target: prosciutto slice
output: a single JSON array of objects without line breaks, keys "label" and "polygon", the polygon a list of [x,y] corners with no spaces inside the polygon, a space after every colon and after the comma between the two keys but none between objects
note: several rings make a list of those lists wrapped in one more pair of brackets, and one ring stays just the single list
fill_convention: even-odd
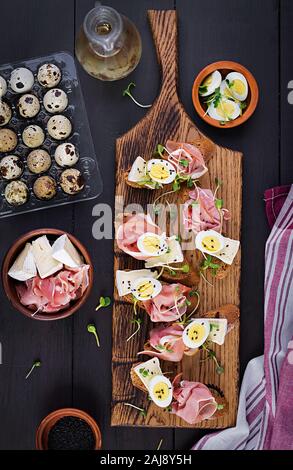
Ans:
[{"label": "prosciutto slice", "polygon": [[190,424],[195,424],[200,422],[203,420],[211,418],[217,410],[217,403],[210,391],[204,384],[198,382],[180,381],[182,374],[178,374],[173,381],[173,397],[175,401],[172,404],[172,413],[175,414]]},{"label": "prosciutto slice", "polygon": [[191,288],[189,288],[180,284],[164,284],[160,293],[160,294],[153,298],[154,299],[147,300],[143,302],[146,310],[150,317],[153,322],[169,322],[174,321],[180,318],[187,311],[186,298],[187,294],[190,292]]},{"label": "prosciutto slice", "polygon": [[[190,192],[189,195],[190,199],[186,201],[183,207],[183,222],[184,226],[187,230],[191,230],[196,234],[200,232],[200,231],[212,229],[218,232],[221,230],[221,219],[219,210],[216,207],[213,192],[209,189],[196,188],[195,190]],[[227,209],[220,209],[224,220],[229,220],[230,215]]]},{"label": "prosciutto slice", "polygon": [[157,351],[149,350],[145,350],[138,353],[139,354],[145,354],[153,357],[157,357],[161,360],[164,360],[174,362],[178,362],[182,360],[184,354],[185,346],[182,340],[182,335],[184,328],[182,325],[175,324],[167,327],[161,326],[155,328],[150,331],[150,336],[149,343],[152,348]]},{"label": "prosciutto slice", "polygon": [[70,302],[79,298],[83,295],[89,284],[89,279],[88,275],[89,265],[84,265],[73,269],[65,269],[56,274],[44,279],[37,276],[16,286],[17,293],[22,304],[30,308],[39,311],[50,313],[56,312],[69,306]]},{"label": "prosciutto slice", "polygon": [[161,235],[162,233],[161,229],[153,222],[149,215],[146,215],[140,212],[139,214],[127,216],[124,220],[124,223],[119,226],[116,237],[118,247],[123,251],[133,257],[140,260],[145,260],[150,257],[143,254],[139,251],[137,245],[137,241],[140,236],[147,232],[155,233],[156,234]]},{"label": "prosciutto slice", "polygon": [[169,153],[168,159],[177,169],[178,174],[183,175],[189,177],[193,179],[197,179],[204,175],[208,170],[205,164],[203,156],[199,149],[194,145],[186,143],[181,143],[169,140],[166,144],[166,148]]}]

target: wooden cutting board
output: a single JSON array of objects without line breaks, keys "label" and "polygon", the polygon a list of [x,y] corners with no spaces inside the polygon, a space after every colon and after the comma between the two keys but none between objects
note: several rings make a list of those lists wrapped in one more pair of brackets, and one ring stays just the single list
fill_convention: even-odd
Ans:
[{"label": "wooden cutting board", "polygon": [[[130,168],[136,157],[140,155],[146,159],[150,159],[158,143],[165,143],[169,139],[184,142],[196,142],[208,163],[209,172],[200,180],[202,188],[215,187],[214,181],[216,177],[223,181],[220,196],[224,201],[224,206],[231,211],[232,219],[228,222],[225,235],[234,239],[240,239],[242,180],[242,154],[217,146],[199,131],[184,110],[177,93],[178,64],[177,59],[177,19],[175,11],[149,11],[148,15],[162,72],[162,88],[159,96],[146,116],[132,129],[116,141],[116,221],[125,206],[138,203],[146,210],[147,204],[151,204],[159,193],[151,190],[135,189],[127,186],[123,178],[123,173]],[[181,419],[159,408],[147,399],[147,395],[132,386],[129,373],[133,364],[138,362],[137,352],[142,350],[152,325],[146,312],[139,312],[143,321],[140,333],[127,343],[126,340],[135,329],[131,321],[133,317],[133,307],[120,298],[115,287],[113,317],[112,375],[112,414],[111,425],[116,426],[187,427],[210,428],[224,428],[235,424],[238,399],[238,369],[239,321],[227,336],[223,346],[216,346],[214,349],[226,372],[217,376],[213,361],[199,362],[202,358],[199,353],[194,357],[185,357],[181,363],[162,363],[162,370],[174,373],[183,372],[183,379],[197,381],[218,386],[224,393],[229,405],[225,416],[215,420],[205,421],[195,426],[190,425]],[[198,314],[228,303],[239,305],[240,258],[239,252],[226,278],[214,282],[214,288],[201,281],[198,289],[201,294],[201,302]],[[144,263],[130,257],[119,250],[115,241],[114,276],[117,269],[141,269]],[[183,203],[185,197],[182,192],[167,197],[170,203]],[[148,410],[146,418],[142,416],[134,409],[124,405],[130,403]],[[190,263],[196,264],[198,260],[193,251],[187,251],[186,255]]]}]

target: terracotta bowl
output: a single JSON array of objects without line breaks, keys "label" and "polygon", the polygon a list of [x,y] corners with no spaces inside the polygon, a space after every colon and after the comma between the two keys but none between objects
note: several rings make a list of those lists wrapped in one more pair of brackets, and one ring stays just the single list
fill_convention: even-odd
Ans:
[{"label": "terracotta bowl", "polygon": [[[49,321],[66,318],[76,312],[86,301],[90,293],[93,283],[93,266],[89,255],[87,251],[80,241],[70,234],[61,230],[55,229],[39,229],[27,233],[16,240],[7,253],[4,259],[2,267],[2,280],[5,293],[15,309],[32,319]],[[7,275],[9,270],[17,256],[22,250],[27,242],[29,242],[43,235],[47,235],[49,240],[53,240],[64,234],[65,232],[73,244],[84,258],[85,263],[90,265],[89,274],[89,285],[82,297],[72,303],[69,307],[54,313],[42,313],[42,312],[32,315],[32,310],[22,305],[19,300],[16,290],[16,284],[19,282]]]},{"label": "terracotta bowl", "polygon": [[57,421],[66,416],[70,416],[77,417],[84,420],[91,428],[93,433],[95,437],[96,444],[95,445],[95,450],[101,449],[102,441],[101,437],[101,433],[98,425],[94,419],[89,415],[85,412],[81,410],[73,408],[64,408],[55,411],[51,413],[46,417],[42,420],[37,430],[36,437],[36,450],[48,450],[48,436],[51,429]]},{"label": "terracotta bowl", "polygon": [[[192,98],[194,106],[199,116],[206,122],[211,125],[222,129],[236,127],[242,124],[250,118],[254,112],[258,103],[259,95],[258,85],[255,79],[248,69],[236,62],[228,61],[218,61],[207,66],[199,73],[194,82],[192,90]],[[206,77],[218,69],[224,78],[231,71],[242,73],[248,82],[248,96],[246,102],[247,106],[243,111],[242,115],[232,121],[225,123],[225,125],[221,125],[220,122],[212,118],[206,114],[206,106],[200,98],[199,93],[199,87]]]}]

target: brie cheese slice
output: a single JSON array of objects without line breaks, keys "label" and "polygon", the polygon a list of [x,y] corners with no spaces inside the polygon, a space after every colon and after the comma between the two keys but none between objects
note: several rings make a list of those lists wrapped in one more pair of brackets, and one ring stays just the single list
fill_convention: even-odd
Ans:
[{"label": "brie cheese slice", "polygon": [[145,386],[149,391],[149,384],[152,379],[156,376],[158,376],[162,375],[162,371],[160,366],[160,362],[158,358],[154,357],[147,361],[139,364],[134,367],[135,374],[136,373],[141,381]]},{"label": "brie cheese slice", "polygon": [[142,157],[138,156],[134,162],[128,175],[128,179],[130,182],[134,182],[136,183],[145,180],[146,176],[146,162]]},{"label": "brie cheese slice", "polygon": [[227,319],[221,319],[215,318],[213,319],[209,319],[210,327],[210,332],[207,339],[211,341],[220,345],[224,345],[225,337],[227,333]]},{"label": "brie cheese slice", "polygon": [[153,272],[147,269],[143,269],[139,270],[134,270],[130,271],[116,270],[116,285],[118,292],[119,296],[124,296],[128,294],[132,293],[132,283],[136,280],[140,278],[149,277],[156,278],[157,272]]},{"label": "brie cheese slice", "polygon": [[9,270],[8,275],[13,278],[20,281],[25,281],[30,279],[36,276],[37,272],[33,254],[32,251],[32,247],[31,243],[27,243],[22,251],[18,256]]},{"label": "brie cheese slice", "polygon": [[54,259],[60,262],[69,267],[74,268],[81,266],[83,264],[83,260],[80,254],[70,240],[66,234],[64,234],[55,241],[52,246],[52,255]]},{"label": "brie cheese slice", "polygon": [[154,257],[150,257],[145,263],[145,268],[150,268],[163,265],[183,262],[184,258],[180,244],[176,238],[176,236],[166,238],[166,243],[167,241],[168,248],[167,252],[159,256]]},{"label": "brie cheese slice", "polygon": [[222,261],[226,264],[231,265],[239,249],[240,243],[238,240],[228,239],[230,238],[224,238],[224,245],[223,249],[212,255],[214,256]]},{"label": "brie cheese slice", "polygon": [[43,279],[53,274],[62,269],[63,264],[54,259],[52,255],[52,248],[46,236],[42,236],[32,242],[32,250],[39,276]]}]

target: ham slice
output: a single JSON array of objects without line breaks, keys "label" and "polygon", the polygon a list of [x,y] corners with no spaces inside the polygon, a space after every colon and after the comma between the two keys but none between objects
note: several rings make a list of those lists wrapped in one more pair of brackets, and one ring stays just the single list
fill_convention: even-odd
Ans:
[{"label": "ham slice", "polygon": [[173,397],[175,401],[172,404],[172,413],[175,414],[190,424],[195,424],[212,417],[217,410],[217,403],[210,391],[204,384],[198,382],[180,381],[182,374],[178,374],[173,381]]},{"label": "ham slice", "polygon": [[39,311],[50,313],[56,312],[69,306],[70,302],[81,297],[84,293],[89,284],[89,279],[88,275],[89,265],[83,265],[77,268],[62,270],[56,274],[44,279],[42,279],[38,276],[16,286],[16,289],[21,303],[31,309],[35,309]]},{"label": "ham slice", "polygon": [[193,179],[197,179],[204,175],[208,170],[205,164],[203,156],[199,149],[194,145],[186,143],[181,143],[169,140],[166,144],[166,148],[169,153],[168,159],[176,168],[179,175],[182,175]]},{"label": "ham slice", "polygon": [[[189,195],[190,199],[185,202],[183,209],[183,222],[184,226],[187,230],[191,230],[196,234],[200,232],[200,231],[212,229],[218,232],[221,230],[221,219],[219,210],[216,207],[213,192],[209,189],[196,188],[195,190],[190,192]],[[230,217],[229,213],[227,209],[220,209],[224,220],[228,220]]]},{"label": "ham slice", "polygon": [[137,259],[141,260],[145,260],[150,257],[143,254],[139,250],[137,246],[137,241],[140,236],[147,232],[155,233],[156,234],[161,235],[162,233],[161,229],[153,222],[149,215],[146,215],[140,212],[139,214],[127,216],[124,220],[124,223],[120,225],[117,231],[116,238],[117,244],[120,249],[131,256]]},{"label": "ham slice", "polygon": [[181,317],[185,313],[187,309],[186,300],[186,296],[190,291],[192,289],[180,284],[164,284],[160,293],[154,298],[143,302],[146,310],[150,317],[153,322],[168,322],[175,321]]},{"label": "ham slice", "polygon": [[182,335],[184,328],[182,325],[175,324],[167,327],[161,326],[155,328],[150,331],[150,336],[149,343],[152,348],[157,351],[145,350],[138,353],[139,354],[145,354],[153,357],[157,357],[161,360],[164,360],[174,362],[178,362],[182,360],[184,354],[185,346],[182,340]]}]

